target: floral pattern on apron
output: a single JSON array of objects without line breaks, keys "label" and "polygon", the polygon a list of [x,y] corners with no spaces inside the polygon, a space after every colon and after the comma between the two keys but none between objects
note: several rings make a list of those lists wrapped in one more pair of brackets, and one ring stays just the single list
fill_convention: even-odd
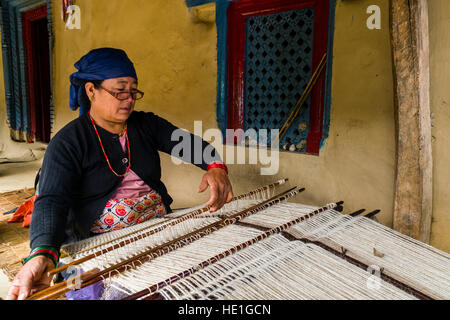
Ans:
[{"label": "floral pattern on apron", "polygon": [[107,203],[101,215],[94,223],[91,227],[90,231],[94,233],[102,233],[117,230],[144,222],[156,217],[162,217],[167,213],[165,207],[159,194],[152,190],[151,192],[138,199],[110,199]]}]

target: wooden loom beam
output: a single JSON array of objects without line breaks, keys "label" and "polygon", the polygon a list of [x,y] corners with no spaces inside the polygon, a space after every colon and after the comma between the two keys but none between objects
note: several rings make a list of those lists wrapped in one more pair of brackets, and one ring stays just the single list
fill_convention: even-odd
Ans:
[{"label": "wooden loom beam", "polygon": [[[259,230],[264,230],[264,232],[255,237],[216,255],[172,277],[131,295],[121,300],[135,300],[150,294],[153,294],[146,299],[151,300],[158,297],[158,295],[152,295],[158,290],[198,271],[199,270],[217,262],[224,258],[229,256],[241,250],[246,248],[259,241],[263,240],[276,233],[282,232],[293,225],[312,217],[320,213],[338,206],[344,202],[342,201],[325,206],[312,211],[306,214],[288,222],[273,228],[260,228],[256,226]],[[253,224],[237,222],[237,224],[248,226],[254,226]]]},{"label": "wooden loom beam", "polygon": [[[307,244],[309,243],[320,247],[352,264],[367,271],[374,263],[360,256],[329,239],[310,237],[295,229],[278,226],[274,228],[262,226],[250,223],[239,222],[236,224],[256,229],[267,233],[257,236],[259,240],[264,239],[268,234],[272,234],[274,230],[278,229],[282,235],[291,241],[300,241]],[[233,253],[247,247],[247,243],[254,243],[252,239],[229,250],[207,260],[197,266],[183,272],[139,292],[133,294],[121,300],[135,300],[144,297],[144,300],[164,300],[163,296],[158,291],[158,290],[183,278]],[[443,297],[439,296],[416,283],[412,283],[400,276],[384,268],[380,268],[380,278],[407,293],[412,295],[421,300],[432,300],[434,299],[443,300]],[[380,212],[376,210],[370,213],[371,215]],[[298,218],[285,225],[291,225]],[[310,213],[309,217],[315,215]]]},{"label": "wooden loom beam", "polygon": [[390,22],[395,88],[396,121],[397,137],[397,167],[395,187],[393,229],[424,242],[429,242],[431,230],[432,206],[432,158],[430,102],[429,55],[428,10],[427,0],[391,0],[390,4],[391,24]]},{"label": "wooden loom beam", "polygon": [[[159,225],[164,224],[169,220],[178,220],[183,217],[193,216],[193,218],[197,217],[192,215],[203,213],[209,210],[208,206],[200,209],[188,212],[180,216],[176,217],[165,217],[168,219],[142,228],[116,238],[112,240],[107,241],[92,247],[76,252],[76,255],[99,247],[120,239],[131,236],[132,234],[136,234],[152,227]],[[232,201],[238,200],[247,197],[251,196],[283,184],[290,180],[286,178],[280,180],[276,182],[240,195],[233,198]],[[74,256],[63,249],[61,249],[62,256]],[[49,271],[49,275],[55,274],[60,271],[55,270]],[[101,254],[99,251],[95,254]],[[131,241],[135,241],[139,239],[135,239]],[[204,217],[207,215],[201,215]]]},{"label": "wooden loom beam", "polygon": [[[105,269],[95,273],[89,277],[87,277],[80,283],[80,289],[110,277],[113,272],[120,273],[130,268],[130,264],[147,262],[152,259],[167,253],[173,250],[172,245],[176,249],[190,243],[191,240],[194,241],[219,229],[235,222],[262,209],[272,205],[277,201],[281,201],[304,191],[304,188],[298,189],[294,187],[271,198],[226,218],[206,226],[156,247],[152,248]],[[56,284],[56,285],[42,290],[27,298],[26,300],[39,300],[52,299],[72,290],[69,280]]]},{"label": "wooden loom beam", "polygon": [[[175,218],[170,222],[162,224],[168,221],[161,222],[150,226],[148,228],[161,224],[161,226],[139,235],[132,238],[127,239],[120,242],[107,248],[103,249],[86,256],[78,259],[62,266],[54,269],[48,272],[48,276],[52,276],[61,272],[67,269],[72,266],[77,265],[102,255],[114,250],[122,247],[131,243],[152,235],[161,231],[169,227],[173,226],[189,219],[194,218],[203,213],[209,211],[210,207],[205,207],[200,209],[199,209],[188,212],[180,216]],[[274,183],[257,189],[241,195],[232,198],[232,202],[270,189],[283,184],[289,180],[286,178]],[[135,232],[139,232],[147,228],[144,228]]]}]

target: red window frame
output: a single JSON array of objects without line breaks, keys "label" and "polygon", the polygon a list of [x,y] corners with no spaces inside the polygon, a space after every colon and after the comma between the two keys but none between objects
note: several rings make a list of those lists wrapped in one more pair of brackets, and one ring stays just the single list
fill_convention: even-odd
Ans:
[{"label": "red window frame", "polygon": [[[228,50],[227,55],[227,83],[228,89],[227,112],[227,129],[243,129],[244,114],[245,58],[246,20],[250,17],[272,14],[292,10],[315,7],[314,38],[312,69],[315,70],[319,64],[322,57],[327,52],[329,11],[329,0],[242,0],[230,3],[227,12],[227,22],[228,26],[227,39]],[[311,93],[311,101],[309,127],[306,149],[306,153],[318,154],[322,137],[326,71],[322,73]],[[227,143],[237,144],[238,138],[233,141],[226,140]]]},{"label": "red window frame", "polygon": [[[34,56],[32,35],[32,23],[41,19],[47,18],[47,6],[46,5],[27,11],[22,14],[23,28],[24,43],[26,55],[26,60],[28,83],[29,108],[30,118],[30,136],[33,140],[36,136],[37,114],[37,103],[35,93],[35,87],[39,85],[35,83],[36,75],[35,68],[33,68],[33,64],[36,59]],[[50,126],[50,119],[42,119],[42,126]],[[51,137],[45,137],[44,133],[43,141],[47,143]],[[42,132],[46,132],[44,127]]]}]

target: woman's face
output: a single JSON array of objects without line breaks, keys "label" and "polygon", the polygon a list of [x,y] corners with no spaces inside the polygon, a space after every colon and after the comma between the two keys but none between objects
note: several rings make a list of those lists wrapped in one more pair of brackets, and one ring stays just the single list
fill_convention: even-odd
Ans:
[{"label": "woman's face", "polygon": [[117,78],[104,80],[100,88],[96,89],[91,82],[86,85],[86,91],[89,97],[94,97],[91,101],[91,110],[97,117],[101,117],[105,121],[116,123],[122,123],[126,121],[134,109],[135,103],[135,99],[133,99],[133,95],[130,94],[128,98],[124,100],[120,100],[115,97],[114,94],[127,92],[129,93],[137,91],[137,80],[131,77],[123,77],[121,78]]}]

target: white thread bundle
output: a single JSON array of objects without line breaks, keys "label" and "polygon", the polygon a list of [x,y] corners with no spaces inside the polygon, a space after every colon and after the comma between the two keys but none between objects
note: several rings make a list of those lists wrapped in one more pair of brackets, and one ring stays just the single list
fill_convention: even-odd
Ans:
[{"label": "white thread bundle", "polygon": [[215,255],[224,251],[233,246],[252,238],[262,232],[255,229],[242,227],[235,225],[229,225],[176,250],[163,255],[141,265],[134,270],[129,270],[113,277],[107,281],[112,287],[127,294],[127,295],[141,290],[152,284],[163,281],[172,276]]},{"label": "white thread bundle", "polygon": [[[335,242],[347,249],[379,266],[396,274],[435,293],[445,299],[450,299],[450,255],[426,244],[411,238],[365,217],[347,218],[335,214],[334,218],[329,220],[328,224],[323,224],[324,216],[320,224],[331,226],[328,230],[322,229],[319,233],[314,231],[309,233],[315,236],[319,235]],[[292,228],[305,232],[307,230],[300,224]],[[336,223],[329,223],[332,220]]]},{"label": "white thread bundle", "polygon": [[129,235],[133,233],[139,234],[139,230],[145,227],[151,229],[151,225],[164,222],[169,220],[166,218],[154,218],[149,221],[142,222],[141,224],[133,226],[118,230],[112,231],[97,235],[96,236],[62,246],[62,250],[72,256],[78,255],[82,252],[92,250],[101,246],[107,244],[111,245],[121,241],[120,239]]},{"label": "white thread bundle", "polygon": [[[301,204],[284,202],[274,206],[268,208],[261,212],[256,215],[249,216],[242,220],[242,222],[253,224],[264,227],[271,228],[281,225],[295,219],[299,217],[307,214],[319,208],[320,207],[310,206],[305,205]],[[320,216],[328,212],[328,210],[318,215]],[[247,201],[245,200],[241,201],[242,205]],[[309,219],[304,220],[307,222]]]},{"label": "white thread bundle", "polygon": [[[259,190],[250,194],[245,196],[240,200],[236,200],[224,206],[218,213],[212,214],[209,211],[198,214],[204,219],[187,219],[175,225],[171,225],[177,218],[189,213],[188,217],[195,211],[201,207],[182,210],[171,215],[170,219],[164,218],[158,220],[162,223],[155,225],[154,219],[129,228],[125,231],[120,230],[81,241],[77,243],[64,247],[64,250],[71,253],[70,257],[61,258],[62,263],[68,263],[80,258],[90,255],[96,255],[96,259],[91,259],[77,266],[85,271],[94,268],[106,268],[118,263],[126,259],[141,253],[153,247],[160,245],[217,221],[220,215],[226,216],[230,216],[243,210],[243,207],[248,208],[262,201],[250,200],[242,200],[243,199],[250,199],[259,198],[271,195],[273,187],[263,191]],[[156,230],[156,233],[150,236],[140,237],[140,236],[152,230]],[[109,250],[115,245],[121,243],[125,243],[125,245]],[[169,224],[171,227],[159,231]],[[114,241],[114,236],[119,237]]]},{"label": "white thread bundle", "polygon": [[[300,231],[303,235],[319,239],[328,239],[349,250],[377,266],[390,271],[413,283],[430,290],[445,299],[450,298],[450,255],[433,247],[404,235],[365,217],[352,217],[348,215],[344,215],[334,210],[327,211],[305,220],[291,228]],[[283,203],[276,207],[265,209],[265,215],[256,215],[243,220],[262,226],[271,227],[295,214],[304,212],[304,207],[293,203]],[[378,255],[374,255],[374,250]]]},{"label": "white thread bundle", "polygon": [[[112,231],[97,235],[93,237],[69,244],[63,246],[61,249],[66,252],[70,255],[76,255],[83,251],[92,250],[99,247],[107,244],[109,246],[116,243],[122,241],[120,240],[127,237],[127,236],[131,237],[145,232],[152,229],[157,228],[152,226],[156,224],[162,225],[159,223],[170,222],[170,217],[176,213],[172,213],[166,217],[160,218],[153,218],[149,221],[145,221],[139,224],[118,230]],[[200,206],[197,207],[180,210],[176,212],[177,215],[181,215],[200,208],[202,207]]]},{"label": "white thread bundle", "polygon": [[[216,279],[221,276],[219,269],[226,273],[234,267],[245,266],[246,261],[257,263],[250,269],[254,272],[239,280],[236,284],[225,286],[226,282],[215,284],[207,284],[203,285],[199,279],[207,279],[204,274],[190,276],[179,284],[187,290],[180,296],[183,291],[177,284],[173,293],[169,287],[161,292],[168,292],[166,298],[179,298],[186,299],[186,293],[203,298],[208,298],[213,292],[209,292],[201,296],[201,289],[207,285],[217,289],[214,298],[247,299],[384,299],[388,298],[403,299],[410,299],[414,298],[401,290],[379,279],[381,289],[374,292],[370,291],[367,284],[368,279],[371,275],[363,270],[331,254],[316,246],[305,245],[297,240],[288,247],[279,249],[282,242],[289,243],[286,238],[278,236],[270,236],[271,241],[276,240],[271,250],[278,248],[279,251],[272,252],[272,257],[279,259],[272,265],[268,265],[267,273],[262,273],[262,262],[270,261],[266,255],[271,252],[267,246],[268,240],[261,244],[252,245],[241,253],[232,256],[236,263],[229,265],[227,260],[221,261],[213,267],[214,275],[210,280]],[[108,281],[111,287],[120,290],[128,295],[165,280],[225,250],[254,237],[262,232],[253,229],[232,225],[218,231],[189,245],[144,264],[135,270],[131,270]],[[265,255],[261,260],[255,260],[254,251],[259,251]],[[316,254],[305,255],[304,251],[297,253],[303,246]],[[296,288],[312,286],[303,293]],[[272,286],[263,283],[268,279],[272,279]],[[238,286],[242,286],[243,291],[239,293]],[[249,284],[259,285],[253,289]],[[278,288],[275,284],[282,284],[282,288]],[[345,270],[352,270],[349,275]],[[291,289],[290,283],[295,283]],[[321,268],[325,270],[318,273]],[[256,275],[261,273],[260,278]],[[309,272],[305,274],[307,268]]]},{"label": "white thread bundle", "polygon": [[[243,208],[247,208],[255,205],[271,198],[274,196],[274,188],[269,188],[262,191],[258,191],[252,194],[241,199],[235,200],[229,203],[224,204],[222,208],[215,212],[206,212],[203,214],[197,216],[196,218],[200,218],[214,216],[229,216],[235,213]],[[171,217],[175,218],[180,216],[184,214],[184,212],[171,213]]]},{"label": "white thread bundle", "polygon": [[327,252],[322,248],[297,241],[290,242],[280,235],[274,235],[243,250],[201,270],[159,291],[165,299],[253,299],[257,300],[266,299],[414,299],[414,297],[380,279],[377,287],[368,285],[369,273]]},{"label": "white thread bundle", "polygon": [[[100,255],[79,265],[80,268],[86,271],[95,268],[104,269],[151,248],[156,247],[169,241],[184,235],[195,230],[220,220],[217,218],[208,218],[206,219],[191,219],[184,221],[179,224],[172,226],[154,234],[139,240],[128,243],[128,244],[116,249]],[[102,249],[102,246],[93,250],[84,251],[82,254],[75,256],[77,259],[95,252]]]},{"label": "white thread bundle", "polygon": [[[126,239],[136,237],[142,234],[158,227],[173,220],[193,211],[201,209],[205,206],[200,205],[195,207],[175,211],[163,218],[154,218],[136,225],[119,230],[108,232],[86,239],[73,243],[65,245],[61,248],[63,252],[67,253],[70,257],[66,257],[65,261],[71,261],[77,257],[86,256],[87,252],[91,253],[113,245]],[[249,195],[241,196],[240,200],[235,200],[230,203],[225,204],[221,209],[216,212],[212,213],[208,211],[201,214],[195,218],[203,218],[223,216],[229,216],[237,212],[274,196],[274,188],[272,187],[265,190],[259,190],[254,191]],[[284,179],[277,182],[281,185],[285,183]],[[151,227],[156,224],[158,226]]]},{"label": "white thread bundle", "polygon": [[[159,291],[169,299],[203,298],[234,299],[410,299],[414,297],[380,279],[378,290],[368,290],[367,280],[371,275],[366,271],[353,265],[315,245],[306,245],[298,241],[290,242],[278,235],[274,235],[187,277]],[[444,297],[449,297],[450,284],[448,274],[450,274],[449,255],[444,252],[400,234],[367,218],[344,215],[334,210],[327,210],[292,227],[305,235],[329,239],[360,256]],[[136,270],[128,270],[121,274],[117,274],[104,281],[107,287],[104,298],[116,298],[132,294],[165,280],[213,256],[254,237],[263,231],[236,225],[229,225],[174,251],[137,266]],[[111,264],[170,240],[218,220],[217,218],[192,219],[119,249],[81,265],[84,270]],[[283,202],[243,219],[244,222],[266,227],[275,227],[311,212],[319,207]],[[260,202],[249,199],[232,202],[214,214],[227,216]],[[90,248],[89,238],[84,244],[75,244],[71,248]],[[75,256],[79,257],[98,251],[100,247]],[[379,258],[372,253],[374,248],[385,255]],[[134,227],[137,231],[143,228],[144,223]],[[193,208],[174,214],[179,216]],[[205,211],[204,216],[212,217],[211,213]],[[145,223],[149,225],[155,224],[153,220]]]}]

